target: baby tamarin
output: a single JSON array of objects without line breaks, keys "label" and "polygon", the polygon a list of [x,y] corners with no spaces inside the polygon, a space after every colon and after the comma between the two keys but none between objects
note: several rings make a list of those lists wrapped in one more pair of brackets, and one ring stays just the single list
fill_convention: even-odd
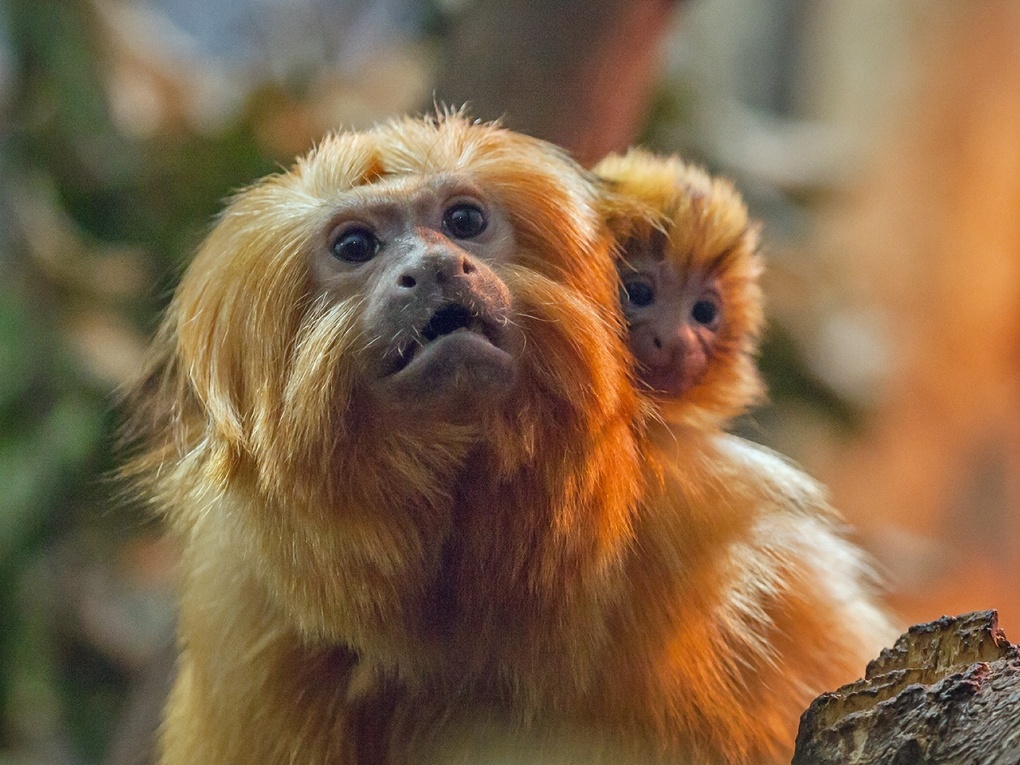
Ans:
[{"label": "baby tamarin", "polygon": [[763,388],[754,359],[764,320],[759,276],[764,268],[758,250],[758,227],[750,222],[741,196],[726,179],[716,178],[676,157],[661,158],[635,148],[626,154],[606,157],[594,170],[611,185],[613,193],[607,194],[606,215],[618,239],[618,265],[622,286],[621,299],[628,324],[629,345],[637,363],[639,377],[669,423],[711,430],[720,427],[760,398]]},{"label": "baby tamarin", "polygon": [[[777,575],[790,590],[784,597],[798,598],[796,589],[809,583],[831,593],[830,611],[791,620],[783,629],[789,652],[773,667],[762,667],[752,683],[764,685],[768,711],[757,723],[731,732],[750,751],[773,748],[784,762],[789,756],[799,712],[816,693],[857,677],[868,659],[895,637],[895,632],[868,592],[869,571],[857,550],[838,536],[838,520],[817,484],[770,450],[724,433],[722,427],[762,397],[764,389],[754,359],[763,325],[763,299],[758,280],[764,267],[758,249],[758,226],[750,221],[742,198],[730,183],[674,158],[662,158],[634,148],[624,155],[607,156],[594,170],[608,185],[603,211],[617,238],[616,254],[630,350],[636,362],[639,385],[656,415],[644,453],[650,466],[661,475],[667,491],[684,497],[692,516],[688,531],[706,535],[706,558],[739,549],[749,582],[759,581],[740,596],[753,605],[753,590]],[[830,662],[814,666],[808,656],[827,643],[832,651]],[[725,484],[729,490],[706,495],[706,486]]]},{"label": "baby tamarin", "polygon": [[[134,393],[130,436],[139,446],[131,470],[184,543],[179,669],[161,733],[163,765],[511,762],[761,762],[786,748],[796,714],[813,692],[828,687],[834,667],[855,666],[873,646],[860,647],[879,617],[860,585],[857,553],[834,535],[810,484],[783,464],[763,478],[752,453],[731,442],[691,443],[684,472],[669,470],[664,446],[648,442],[648,409],[635,390],[600,187],[559,151],[542,142],[450,114],[331,136],[291,169],[252,185],[229,204],[183,277]],[[805,507],[791,507],[789,496],[805,496]]]}]

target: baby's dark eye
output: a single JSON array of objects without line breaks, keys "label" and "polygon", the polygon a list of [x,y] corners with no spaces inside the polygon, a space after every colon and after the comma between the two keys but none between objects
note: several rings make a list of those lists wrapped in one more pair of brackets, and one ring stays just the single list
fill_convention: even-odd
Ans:
[{"label": "baby's dark eye", "polygon": [[350,229],[341,234],[334,243],[331,249],[333,256],[340,260],[355,263],[363,263],[373,258],[378,251],[380,242],[373,232],[366,228],[359,227]]},{"label": "baby's dark eye", "polygon": [[654,291],[651,285],[643,281],[633,281],[624,283],[624,291],[627,301],[632,305],[639,307],[645,307],[651,305],[655,299]]},{"label": "baby's dark eye", "polygon": [[475,204],[467,203],[460,203],[451,206],[445,211],[442,222],[444,230],[448,235],[458,239],[471,239],[481,234],[487,228],[487,218],[483,210]]},{"label": "baby's dark eye", "polygon": [[719,308],[716,302],[710,299],[701,299],[694,304],[691,313],[692,318],[699,324],[706,326],[712,326],[716,321],[719,314]]}]

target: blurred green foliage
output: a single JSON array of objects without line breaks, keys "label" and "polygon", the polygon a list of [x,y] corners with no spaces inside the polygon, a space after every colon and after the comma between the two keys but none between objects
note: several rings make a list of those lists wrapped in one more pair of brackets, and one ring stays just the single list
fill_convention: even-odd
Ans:
[{"label": "blurred green foliage", "polygon": [[[106,476],[115,465],[112,381],[96,376],[70,338],[83,311],[119,318],[143,333],[150,331],[183,262],[202,235],[226,194],[276,166],[256,140],[250,113],[220,133],[200,134],[185,126],[143,141],[124,137],[111,122],[104,83],[103,43],[91,4],[74,0],[5,0],[0,3],[0,19],[6,26],[14,69],[9,92],[0,95],[0,293],[0,759],[99,762],[128,678],[127,668],[95,646],[75,627],[74,607],[52,576],[69,558],[114,556],[121,539],[141,527],[141,515],[117,504]],[[128,246],[147,282],[135,296],[99,294],[74,272]],[[26,201],[43,206],[73,234],[54,244],[33,232]]]}]

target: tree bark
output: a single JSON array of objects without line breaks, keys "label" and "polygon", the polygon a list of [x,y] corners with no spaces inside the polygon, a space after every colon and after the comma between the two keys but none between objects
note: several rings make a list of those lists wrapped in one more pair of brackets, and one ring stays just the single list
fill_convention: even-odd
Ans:
[{"label": "tree bark", "polygon": [[1016,765],[1020,759],[1020,655],[998,627],[996,611],[984,611],[914,626],[869,666],[864,679],[817,698],[801,718],[793,765],[905,765],[924,762],[928,765]]}]

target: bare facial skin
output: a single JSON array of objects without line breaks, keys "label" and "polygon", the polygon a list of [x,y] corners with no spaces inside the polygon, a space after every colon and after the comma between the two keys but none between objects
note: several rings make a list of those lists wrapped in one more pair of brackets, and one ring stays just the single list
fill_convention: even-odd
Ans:
[{"label": "bare facial skin", "polygon": [[716,278],[697,269],[682,274],[669,259],[647,252],[631,255],[620,267],[623,309],[630,327],[629,340],[630,348],[637,361],[640,378],[654,391],[671,396],[680,396],[698,384],[704,376],[712,359],[719,331],[724,320],[724,308]]},{"label": "bare facial skin", "polygon": [[377,184],[370,194],[351,193],[331,219],[311,268],[318,288],[339,299],[353,294],[363,296],[362,331],[381,340],[373,345],[369,363],[374,391],[391,402],[443,398],[461,400],[464,395],[491,396],[509,388],[514,376],[513,338],[509,332],[511,293],[492,268],[508,263],[516,247],[511,226],[502,210],[463,179],[444,177],[426,182]]}]

